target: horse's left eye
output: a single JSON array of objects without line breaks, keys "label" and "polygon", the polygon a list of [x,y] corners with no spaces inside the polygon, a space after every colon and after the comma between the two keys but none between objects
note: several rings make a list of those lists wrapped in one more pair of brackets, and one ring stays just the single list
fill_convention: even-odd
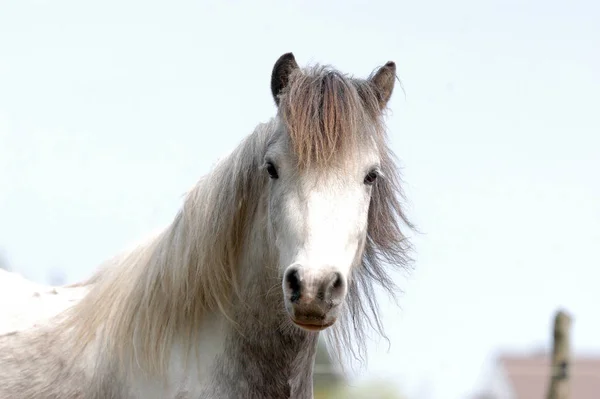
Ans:
[{"label": "horse's left eye", "polygon": [[377,171],[373,170],[374,171],[371,171],[366,175],[364,179],[364,183],[367,185],[373,185],[375,182],[378,176],[378,175]]}]

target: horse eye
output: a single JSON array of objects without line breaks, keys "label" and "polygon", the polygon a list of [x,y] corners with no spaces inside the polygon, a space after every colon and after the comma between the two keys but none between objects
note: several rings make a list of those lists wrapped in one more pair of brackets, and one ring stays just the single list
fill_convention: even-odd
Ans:
[{"label": "horse eye", "polygon": [[364,184],[369,185],[373,185],[375,182],[378,176],[378,175],[377,171],[373,170],[374,171],[370,171],[365,177],[364,180]]},{"label": "horse eye", "polygon": [[277,179],[279,176],[276,168],[272,162],[268,162],[267,161],[266,166],[267,174],[268,172],[270,178],[275,179]]}]

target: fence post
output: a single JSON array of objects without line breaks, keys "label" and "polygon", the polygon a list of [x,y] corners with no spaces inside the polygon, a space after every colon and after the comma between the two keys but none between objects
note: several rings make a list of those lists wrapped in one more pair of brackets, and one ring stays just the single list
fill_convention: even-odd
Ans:
[{"label": "fence post", "polygon": [[561,310],[556,313],[554,321],[553,341],[553,345],[550,381],[547,398],[550,399],[569,399],[569,392],[570,362],[570,338],[571,316]]}]

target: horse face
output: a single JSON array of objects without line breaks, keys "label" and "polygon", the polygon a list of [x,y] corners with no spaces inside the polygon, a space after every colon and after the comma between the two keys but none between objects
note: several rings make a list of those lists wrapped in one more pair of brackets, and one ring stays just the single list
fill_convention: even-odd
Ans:
[{"label": "horse face", "polygon": [[282,279],[283,294],[285,307],[292,321],[305,330],[316,331],[329,327],[335,322],[347,293],[352,268],[360,264],[367,234],[368,214],[372,188],[379,176],[379,158],[374,144],[355,151],[345,159],[323,168],[298,168],[287,144],[289,140],[283,133],[278,140],[270,146],[264,159],[264,173],[269,176],[268,215],[268,227],[278,253],[280,275]]},{"label": "horse face", "polygon": [[[390,61],[367,80],[351,80],[336,72],[321,70],[316,78],[304,73],[299,67],[292,53],[286,53],[279,58],[272,69],[271,90],[278,109],[279,133],[267,147],[263,168],[270,178],[268,204],[268,224],[278,252],[285,307],[292,321],[303,329],[314,331],[322,330],[335,322],[346,298],[353,267],[361,262],[367,236],[369,208],[373,186],[379,176],[380,162],[376,138],[381,136],[379,121],[393,90],[396,66]],[[309,162],[313,157],[317,164]]]}]

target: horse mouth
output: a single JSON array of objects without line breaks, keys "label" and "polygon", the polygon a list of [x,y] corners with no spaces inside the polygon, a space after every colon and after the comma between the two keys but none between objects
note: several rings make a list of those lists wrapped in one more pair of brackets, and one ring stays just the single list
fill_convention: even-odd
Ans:
[{"label": "horse mouth", "polygon": [[335,322],[335,320],[325,323],[305,323],[296,321],[292,319],[292,322],[297,326],[301,328],[310,332],[318,332],[324,330],[329,327],[333,325]]}]

